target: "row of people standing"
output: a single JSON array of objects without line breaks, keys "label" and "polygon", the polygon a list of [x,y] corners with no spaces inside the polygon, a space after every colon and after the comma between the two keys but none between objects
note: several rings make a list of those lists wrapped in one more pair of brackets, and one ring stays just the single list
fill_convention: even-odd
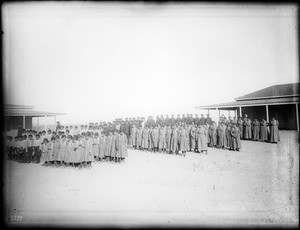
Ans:
[{"label": "row of people standing", "polygon": [[181,154],[185,156],[187,152],[203,152],[207,154],[208,147],[212,147],[239,151],[241,148],[240,135],[239,130],[235,124],[227,126],[225,123],[221,123],[218,127],[214,121],[210,125],[208,124],[198,125],[190,124],[176,124],[172,126],[168,125],[159,125],[159,124],[152,126],[143,128],[142,126],[138,127],[133,126],[132,134],[130,139],[130,143],[134,148],[156,152],[164,152],[172,154]]},{"label": "row of people standing", "polygon": [[269,123],[264,119],[260,120],[259,122],[256,118],[252,121],[246,114],[244,118],[240,117],[237,122],[237,124],[240,130],[241,135],[241,139],[245,140],[262,141],[267,142],[276,143],[280,141],[279,128],[279,122],[274,118],[273,117]]}]

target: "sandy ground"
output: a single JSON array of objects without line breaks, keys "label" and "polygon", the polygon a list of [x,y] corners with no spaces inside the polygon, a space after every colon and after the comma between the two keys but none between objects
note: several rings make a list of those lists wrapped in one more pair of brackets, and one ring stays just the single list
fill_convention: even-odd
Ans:
[{"label": "sandy ground", "polygon": [[92,169],[79,170],[58,168],[49,168],[33,164],[23,164],[6,160],[4,192],[5,198],[6,219],[13,216],[22,216],[22,220],[8,221],[10,225],[30,226],[34,225],[79,226],[96,226],[100,225],[133,227],[138,226],[176,226],[180,225],[189,226],[262,226],[271,225],[294,226],[299,223],[298,215],[299,189],[299,155],[298,132],[282,131],[280,144],[276,144],[242,141],[242,152],[235,152],[209,148],[208,156],[195,153],[187,153],[186,157],[129,150],[129,156],[124,164],[106,163],[94,164]]}]

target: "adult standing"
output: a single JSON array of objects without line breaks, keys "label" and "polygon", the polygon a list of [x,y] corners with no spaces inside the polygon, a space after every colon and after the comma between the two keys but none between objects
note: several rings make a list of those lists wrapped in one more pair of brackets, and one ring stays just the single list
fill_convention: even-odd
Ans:
[{"label": "adult standing", "polygon": [[206,121],[206,120],[203,114],[201,114],[200,123],[200,125],[205,125]]},{"label": "adult standing", "polygon": [[254,141],[258,141],[259,139],[260,123],[257,119],[254,119],[253,124],[252,122],[253,127],[252,125],[253,129],[253,139]]},{"label": "adult standing", "polygon": [[18,136],[22,136],[23,132],[23,129],[21,125],[18,125],[17,137]]},{"label": "adult standing", "polygon": [[200,117],[199,119],[198,114],[195,114],[194,123],[196,126],[200,125]]},{"label": "adult standing", "polygon": [[199,131],[198,134],[198,151],[201,152],[205,151],[207,155],[207,130],[205,126],[206,125],[200,125]]},{"label": "adult standing", "polygon": [[272,143],[276,143],[280,141],[279,130],[279,122],[274,118],[273,117],[270,123],[270,142]]},{"label": "adult standing", "polygon": [[260,141],[268,141],[268,134],[267,125],[267,121],[265,119],[262,119],[261,123],[260,121]]},{"label": "adult standing", "polygon": [[205,120],[205,123],[211,125],[212,124],[212,120],[209,114],[207,114],[207,116]]},{"label": "adult standing", "polygon": [[251,121],[248,117],[246,113],[245,115],[244,122],[244,139],[248,140],[251,139],[252,135],[251,128]]},{"label": "adult standing", "polygon": [[237,123],[237,127],[239,128],[240,132],[240,138],[243,139],[243,128],[244,124],[242,123],[244,123],[242,117],[239,117]]}]

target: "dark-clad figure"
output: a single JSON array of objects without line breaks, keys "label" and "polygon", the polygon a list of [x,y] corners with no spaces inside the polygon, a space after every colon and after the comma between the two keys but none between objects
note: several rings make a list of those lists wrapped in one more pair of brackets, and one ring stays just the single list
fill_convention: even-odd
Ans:
[{"label": "dark-clad figure", "polygon": [[253,132],[253,139],[254,141],[258,141],[259,139],[260,123],[257,119],[254,119],[253,124],[252,122]]},{"label": "dark-clad figure", "polygon": [[177,114],[177,116],[176,120],[175,120],[177,124],[181,123],[181,119],[179,114]]},{"label": "dark-clad figure", "polygon": [[263,119],[262,120],[260,124],[260,141],[268,141],[268,136],[267,121]]},{"label": "dark-clad figure", "polygon": [[170,119],[170,125],[173,126],[174,126],[176,122],[175,121],[174,115],[172,115]]},{"label": "dark-clad figure", "polygon": [[165,125],[168,125],[166,126],[170,125],[170,120],[169,115],[166,115],[165,121]]},{"label": "dark-clad figure", "polygon": [[248,117],[246,113],[245,115],[244,122],[244,139],[248,140],[251,139],[252,135],[251,128],[251,121]]},{"label": "dark-clad figure", "polygon": [[198,114],[195,114],[194,123],[196,126],[200,125],[200,117],[199,119]]},{"label": "dark-clad figure", "polygon": [[23,129],[21,125],[18,125],[17,137],[18,136],[22,136],[23,132]]},{"label": "dark-clad figure", "polygon": [[206,117],[205,123],[211,125],[212,124],[212,120],[209,114],[207,114],[207,119]]},{"label": "dark-clad figure", "polygon": [[200,123],[200,125],[205,125],[206,121],[206,120],[203,114],[201,114]]},{"label": "dark-clad figure", "polygon": [[279,130],[279,123],[276,119],[275,121],[275,117],[274,119],[273,117],[270,123],[270,142],[272,143],[276,143],[280,141]]},{"label": "dark-clad figure", "polygon": [[187,118],[187,124],[191,125],[194,121],[193,114],[189,114],[191,115]]},{"label": "dark-clad figure", "polygon": [[233,123],[232,126],[231,130],[232,142],[232,150],[237,150],[238,152],[241,148],[240,132],[239,128],[237,127],[235,123]]}]

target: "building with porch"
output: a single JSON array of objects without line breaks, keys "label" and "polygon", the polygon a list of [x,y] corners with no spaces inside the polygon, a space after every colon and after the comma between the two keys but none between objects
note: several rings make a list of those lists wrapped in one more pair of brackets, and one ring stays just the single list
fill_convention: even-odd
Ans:
[{"label": "building with porch", "polygon": [[[37,127],[39,127],[39,118],[44,117],[42,118],[53,117],[54,126],[56,123],[56,116],[59,115],[65,115],[65,113],[59,113],[49,112],[39,111],[33,110],[34,106],[21,105],[17,105],[7,104],[5,105],[4,106],[4,131],[17,130],[19,125],[22,125],[24,129],[32,129],[33,121],[32,123],[33,118],[37,118]],[[47,125],[45,123],[45,130],[47,129]]]},{"label": "building with porch", "polygon": [[266,119],[268,123],[273,117],[279,121],[279,128],[286,130],[295,130],[299,131],[299,111],[298,107],[299,103],[299,83],[294,83],[290,84],[284,84],[271,86],[239,97],[234,99],[236,100],[232,102],[201,106],[197,106],[196,109],[207,110],[215,110],[219,111],[219,118],[220,116],[220,111],[228,110],[234,111],[236,117],[243,117],[246,113],[250,118],[252,120],[256,118],[259,120]]}]

